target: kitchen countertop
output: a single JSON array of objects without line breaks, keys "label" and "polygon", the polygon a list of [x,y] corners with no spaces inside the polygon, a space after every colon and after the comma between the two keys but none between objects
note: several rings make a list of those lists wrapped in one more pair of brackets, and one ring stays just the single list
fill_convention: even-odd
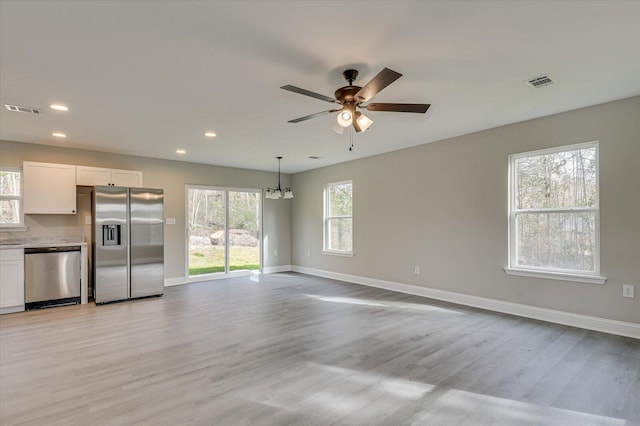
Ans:
[{"label": "kitchen countertop", "polygon": [[34,237],[30,238],[21,238],[0,240],[0,250],[7,249],[33,248],[40,247],[48,247],[81,246],[86,246],[87,244],[82,237]]}]

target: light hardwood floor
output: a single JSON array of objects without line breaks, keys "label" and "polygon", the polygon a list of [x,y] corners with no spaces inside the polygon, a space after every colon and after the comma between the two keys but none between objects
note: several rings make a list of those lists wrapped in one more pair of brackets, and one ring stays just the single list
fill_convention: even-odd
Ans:
[{"label": "light hardwood floor", "polygon": [[0,317],[0,425],[291,425],[640,425],[640,341],[537,321],[290,272],[193,284],[167,289],[164,297],[99,306],[91,304],[7,315]]}]

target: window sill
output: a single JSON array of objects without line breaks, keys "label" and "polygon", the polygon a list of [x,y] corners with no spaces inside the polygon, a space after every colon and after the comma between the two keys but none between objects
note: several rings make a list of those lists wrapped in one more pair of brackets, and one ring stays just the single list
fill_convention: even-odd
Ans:
[{"label": "window sill", "polygon": [[352,252],[331,251],[329,251],[323,250],[321,254],[328,255],[343,257],[354,257],[355,254]]},{"label": "window sill", "polygon": [[26,226],[0,226],[0,232],[24,232],[28,230],[28,227]]},{"label": "window sill", "polygon": [[510,275],[540,278],[568,281],[579,282],[591,284],[598,284],[600,285],[605,284],[607,278],[602,276],[592,275],[586,275],[566,273],[525,269],[509,268],[504,268],[505,274]]}]

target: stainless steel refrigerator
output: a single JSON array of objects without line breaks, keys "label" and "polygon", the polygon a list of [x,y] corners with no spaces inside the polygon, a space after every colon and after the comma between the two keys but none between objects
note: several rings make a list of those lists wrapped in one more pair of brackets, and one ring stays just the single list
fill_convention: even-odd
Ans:
[{"label": "stainless steel refrigerator", "polygon": [[93,195],[93,222],[92,241],[93,247],[94,299],[97,304],[129,299],[162,295],[164,288],[163,202],[163,189],[133,188],[110,186],[96,186]]}]

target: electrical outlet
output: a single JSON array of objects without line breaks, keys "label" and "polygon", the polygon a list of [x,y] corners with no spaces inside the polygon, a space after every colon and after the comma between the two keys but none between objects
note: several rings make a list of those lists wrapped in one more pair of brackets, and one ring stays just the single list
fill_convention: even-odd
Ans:
[{"label": "electrical outlet", "polygon": [[420,275],[420,266],[414,266],[414,274],[416,275]]},{"label": "electrical outlet", "polygon": [[276,249],[274,249],[274,256],[278,256],[278,250]]},{"label": "electrical outlet", "polygon": [[85,225],[91,225],[92,223],[92,217],[90,216],[85,216]]},{"label": "electrical outlet", "polygon": [[634,285],[623,284],[623,297],[628,298],[634,298]]}]

